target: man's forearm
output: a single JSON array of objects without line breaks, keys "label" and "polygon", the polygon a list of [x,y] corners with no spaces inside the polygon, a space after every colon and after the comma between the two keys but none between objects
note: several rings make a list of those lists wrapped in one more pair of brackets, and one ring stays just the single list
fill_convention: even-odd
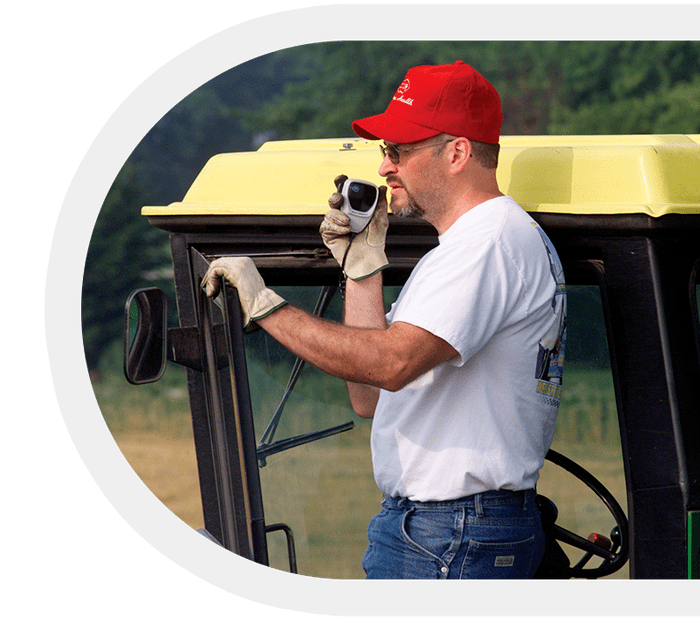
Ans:
[{"label": "man's forearm", "polygon": [[294,354],[327,373],[347,381],[364,383],[382,381],[378,374],[381,369],[379,347],[372,334],[373,330],[367,330],[333,323],[317,317],[291,305],[285,305],[257,322],[264,330]]},{"label": "man's forearm", "polygon": [[381,273],[358,282],[347,280],[344,325],[338,325],[318,318],[290,305],[283,307],[257,322],[261,327],[292,352],[309,363],[334,376],[346,380],[353,409],[362,417],[372,417],[379,395],[379,389],[388,360],[383,359],[381,343],[376,339],[387,328],[384,313]]},{"label": "man's forearm", "polygon": [[384,318],[381,279],[370,282],[369,280],[350,284],[347,301],[346,320],[349,324],[342,325],[322,319],[290,305],[284,305],[256,322],[275,339],[297,356],[327,373],[359,386],[351,386],[353,409],[363,417],[372,417],[379,394],[379,389],[365,390],[365,386],[393,391],[401,389],[432,368],[458,355],[449,343],[428,331],[405,322],[396,322],[388,327]]},{"label": "man's forearm", "polygon": [[[382,274],[380,273],[367,279],[358,281],[348,280],[346,284],[346,296],[344,320],[345,325],[363,328],[376,329],[386,329],[386,323],[383,296],[383,281]],[[370,418],[374,415],[380,392],[379,388],[365,384],[347,382],[347,387],[352,406],[356,413],[363,418]]]},{"label": "man's forearm", "polygon": [[346,285],[344,316],[344,325],[373,329],[387,329],[383,297],[383,283],[382,274],[379,273],[363,280],[355,281],[348,279]]}]

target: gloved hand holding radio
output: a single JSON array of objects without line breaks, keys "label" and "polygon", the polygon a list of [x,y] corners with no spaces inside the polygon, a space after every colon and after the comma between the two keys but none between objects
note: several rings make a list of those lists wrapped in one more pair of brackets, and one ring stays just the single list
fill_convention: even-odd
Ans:
[{"label": "gloved hand holding radio", "polygon": [[202,286],[208,297],[217,297],[221,286],[221,278],[225,278],[229,283],[237,289],[239,297],[244,320],[244,328],[249,328],[252,322],[263,318],[287,303],[284,299],[266,286],[252,260],[248,257],[227,257],[214,260],[210,265],[202,281]]},{"label": "gloved hand holding radio", "polygon": [[[350,219],[348,215],[340,210],[344,201],[343,195],[338,191],[332,194],[328,201],[331,209],[326,215],[320,227],[320,232],[324,243],[330,250],[337,262],[344,270],[347,277],[353,280],[362,280],[386,268],[389,264],[385,254],[385,242],[388,225],[386,186],[381,186],[379,190],[379,196],[376,208],[368,225],[360,232],[353,236],[351,232]],[[348,178],[344,174],[334,180],[335,187],[341,187]]]}]

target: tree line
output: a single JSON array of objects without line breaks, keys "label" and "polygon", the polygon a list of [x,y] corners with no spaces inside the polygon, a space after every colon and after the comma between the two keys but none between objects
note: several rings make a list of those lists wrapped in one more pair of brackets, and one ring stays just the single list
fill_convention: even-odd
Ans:
[{"label": "tree line", "polygon": [[504,114],[503,135],[581,135],[667,133],[700,134],[700,43],[692,41],[460,41],[354,42],[317,43],[283,50],[246,62],[210,80],[178,103],[141,139],[117,176],[100,210],[88,250],[83,283],[82,316],[87,366],[96,372],[106,351],[121,337],[124,302],[130,291],[151,282],[161,287],[174,300],[167,233],[152,228],[139,213],[143,205],[165,205],[181,199],[209,157],[222,152],[253,150],[269,139],[304,139],[352,136],[351,120],[383,111],[409,67],[422,64],[450,64],[459,59],[472,65],[492,82],[501,95]]}]

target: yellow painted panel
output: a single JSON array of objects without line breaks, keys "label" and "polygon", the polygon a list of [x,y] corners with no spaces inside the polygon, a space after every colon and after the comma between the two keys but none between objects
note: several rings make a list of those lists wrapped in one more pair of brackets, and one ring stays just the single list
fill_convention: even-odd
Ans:
[{"label": "yellow painted panel", "polygon": [[[529,211],[582,214],[608,214],[645,213],[656,217],[668,213],[700,213],[700,135],[633,135],[629,136],[507,136],[502,138],[498,177],[502,191],[512,196]],[[255,152],[229,153],[215,156],[205,166],[181,202],[162,207],[146,206],[141,212],[146,216],[169,215],[301,215],[326,213],[328,196],[333,192],[333,179],[338,173],[380,184],[384,181],[378,174],[381,157],[377,142],[349,138],[320,140],[269,142]]]}]

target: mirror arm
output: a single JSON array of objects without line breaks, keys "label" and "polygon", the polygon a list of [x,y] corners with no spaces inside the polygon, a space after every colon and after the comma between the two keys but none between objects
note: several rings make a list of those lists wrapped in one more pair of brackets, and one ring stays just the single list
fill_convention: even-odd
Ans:
[{"label": "mirror arm", "polygon": [[[200,331],[198,327],[178,327],[168,329],[167,336],[167,359],[171,362],[201,372],[203,368],[202,363],[202,352],[200,344]],[[228,364],[228,358],[224,345],[219,343],[225,343],[223,332],[224,328],[223,324],[215,324],[214,329],[214,342],[216,350],[217,369],[225,368]]]}]

